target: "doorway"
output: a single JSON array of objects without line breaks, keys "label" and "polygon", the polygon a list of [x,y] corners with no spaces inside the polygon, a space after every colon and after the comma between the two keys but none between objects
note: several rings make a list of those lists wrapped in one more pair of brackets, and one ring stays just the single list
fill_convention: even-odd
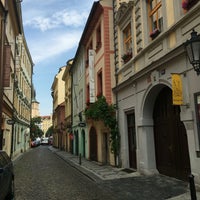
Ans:
[{"label": "doorway", "polygon": [[129,164],[130,168],[134,168],[135,169],[137,168],[136,149],[136,138],[135,121],[135,113],[133,112],[129,114],[127,114],[127,122],[128,138],[129,155]]},{"label": "doorway", "polygon": [[90,132],[90,137],[89,135],[90,139],[90,159],[94,161],[97,161],[97,136],[96,131],[94,127],[91,127]]},{"label": "doorway", "polygon": [[182,121],[180,121],[180,106],[176,106],[172,105],[172,92],[170,88],[164,87],[159,93],[156,99],[154,106],[153,114],[154,126],[154,138],[155,144],[156,164],[157,168],[160,173],[169,176],[183,180],[187,180],[191,170],[190,168],[190,164],[188,146],[187,136],[185,127]]},{"label": "doorway", "polygon": [[85,157],[85,132],[86,131],[82,130],[82,156]]}]

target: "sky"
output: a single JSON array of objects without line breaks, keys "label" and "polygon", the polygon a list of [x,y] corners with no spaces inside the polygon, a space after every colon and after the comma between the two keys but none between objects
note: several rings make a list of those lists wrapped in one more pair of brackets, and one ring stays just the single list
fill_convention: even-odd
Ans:
[{"label": "sky", "polygon": [[65,66],[67,61],[71,59],[75,56],[81,36],[94,1],[92,0],[49,0],[45,1],[37,0],[23,0],[21,4],[22,8],[22,16],[24,32],[27,44],[34,64],[33,71],[33,83],[36,93],[36,99],[39,103],[40,116],[43,116],[52,114],[53,105],[52,105],[51,88],[55,76],[58,72],[60,67]]}]

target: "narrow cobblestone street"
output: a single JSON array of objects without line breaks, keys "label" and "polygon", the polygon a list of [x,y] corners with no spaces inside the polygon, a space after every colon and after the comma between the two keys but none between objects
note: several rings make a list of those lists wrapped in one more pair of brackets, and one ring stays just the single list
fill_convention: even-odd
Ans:
[{"label": "narrow cobblestone street", "polygon": [[49,151],[47,146],[42,146],[32,149],[28,152],[20,159],[16,161],[15,170],[15,182],[16,196],[16,200],[46,200],[53,199],[57,200],[70,199],[70,200],[81,199],[85,200],[92,199],[113,199],[108,192],[104,192],[100,187],[87,177],[83,175],[54,154]]},{"label": "narrow cobblestone street", "polygon": [[183,182],[161,176],[143,177],[133,177],[109,180],[103,180],[90,178],[90,175],[86,173],[82,173],[63,159],[57,156],[58,155],[49,150],[48,146],[40,146],[30,150],[16,160],[14,161],[15,171],[15,182],[16,200],[62,200],[116,200],[156,200],[167,199],[186,192],[187,188],[187,184]]}]

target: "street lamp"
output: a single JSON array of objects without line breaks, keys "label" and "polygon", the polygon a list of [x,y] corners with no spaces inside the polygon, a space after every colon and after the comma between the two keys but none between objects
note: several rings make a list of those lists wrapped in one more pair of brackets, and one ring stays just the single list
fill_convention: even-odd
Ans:
[{"label": "street lamp", "polygon": [[200,75],[200,35],[197,35],[197,32],[193,30],[191,33],[191,38],[184,43],[184,44],[187,54],[189,60],[197,74],[198,75]]}]

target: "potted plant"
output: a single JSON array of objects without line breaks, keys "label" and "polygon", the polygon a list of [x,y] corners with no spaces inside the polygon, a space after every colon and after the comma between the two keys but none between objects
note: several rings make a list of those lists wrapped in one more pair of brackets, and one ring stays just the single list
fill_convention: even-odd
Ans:
[{"label": "potted plant", "polygon": [[122,58],[124,62],[125,63],[129,61],[132,57],[132,51],[129,51],[123,55]]},{"label": "potted plant", "polygon": [[186,11],[187,11],[199,1],[197,0],[182,0],[182,8]]},{"label": "potted plant", "polygon": [[189,9],[188,8],[189,1],[187,0],[183,0],[182,3],[182,8],[185,10]]},{"label": "potted plant", "polygon": [[111,148],[111,152],[114,153],[115,157],[119,154],[120,139],[117,121],[116,116],[116,105],[111,104],[111,105],[108,104],[105,97],[103,95],[99,95],[97,98],[96,102],[95,102],[85,109],[85,115],[87,120],[94,120],[96,121],[100,120],[104,122],[104,125],[110,129],[110,136]]}]

